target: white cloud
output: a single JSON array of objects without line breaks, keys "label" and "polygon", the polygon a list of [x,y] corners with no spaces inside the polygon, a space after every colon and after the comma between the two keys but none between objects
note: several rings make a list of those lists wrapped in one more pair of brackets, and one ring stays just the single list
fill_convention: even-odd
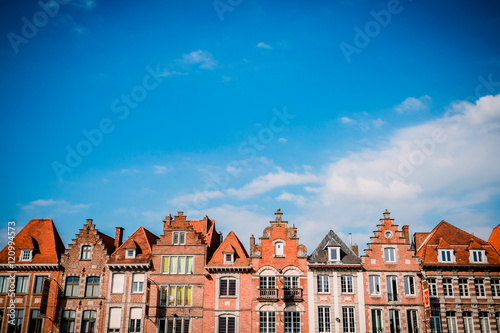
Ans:
[{"label": "white cloud", "polygon": [[154,167],[153,165],[154,173],[155,174],[165,174],[168,168],[165,166],[155,165]]},{"label": "white cloud", "polygon": [[220,198],[224,197],[224,193],[220,191],[201,191],[195,190],[194,193],[189,194],[176,197],[168,201],[171,205],[182,207],[198,207],[202,205],[208,201],[208,200]]},{"label": "white cloud", "polygon": [[190,65],[193,64],[199,64],[199,67],[203,69],[213,69],[217,66],[217,62],[214,60],[213,56],[210,52],[199,50],[192,52],[188,54],[183,54],[182,59],[180,59],[180,62]]},{"label": "white cloud", "polygon": [[280,201],[289,201],[294,203],[298,206],[300,207],[304,206],[306,202],[306,198],[305,197],[301,195],[297,195],[290,193],[284,191],[282,194],[275,198]]},{"label": "white cloud", "polygon": [[140,173],[140,171],[136,169],[121,169],[120,172],[122,174],[127,174]]},{"label": "white cloud", "polygon": [[355,124],[358,122],[355,120],[344,116],[340,118],[341,123],[346,124]]},{"label": "white cloud", "polygon": [[272,172],[254,179],[251,182],[239,189],[230,188],[225,191],[228,195],[243,198],[248,198],[260,194],[265,193],[276,188],[292,185],[296,185],[317,182],[318,180],[316,176],[308,172],[302,174],[287,172],[280,168],[276,168],[276,172]]},{"label": "white cloud", "polygon": [[262,42],[259,42],[256,46],[256,47],[261,48],[267,49],[271,49],[273,48],[269,45]]},{"label": "white cloud", "polygon": [[27,205],[22,205],[21,208],[23,210],[29,210],[42,209],[45,211],[53,211],[59,213],[74,213],[82,210],[88,208],[91,204],[72,204],[64,200],[60,200],[48,199],[49,200],[41,199],[29,202]]},{"label": "white cloud", "polygon": [[432,99],[427,95],[425,95],[419,98],[410,97],[406,98],[403,102],[395,107],[394,108],[395,111],[401,114],[402,113],[420,111],[425,111],[429,109]]},{"label": "white cloud", "polygon": [[278,142],[282,143],[286,143],[287,141],[287,139],[285,138],[280,138],[279,137]]}]

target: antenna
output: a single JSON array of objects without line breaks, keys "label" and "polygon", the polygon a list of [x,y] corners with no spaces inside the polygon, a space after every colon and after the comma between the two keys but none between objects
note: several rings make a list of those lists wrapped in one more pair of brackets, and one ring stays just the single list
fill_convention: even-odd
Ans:
[{"label": "antenna", "polygon": [[352,249],[352,233],[349,233],[349,236],[350,246]]}]

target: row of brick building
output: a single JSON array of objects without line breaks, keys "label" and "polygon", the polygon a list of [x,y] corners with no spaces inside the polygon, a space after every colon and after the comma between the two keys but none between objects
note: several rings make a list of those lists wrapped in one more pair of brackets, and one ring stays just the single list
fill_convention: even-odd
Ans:
[{"label": "row of brick building", "polygon": [[168,216],[163,220],[163,230],[160,237],[141,226],[123,242],[123,228],[117,226],[114,238],[99,232],[91,219],[87,221],[68,247],[64,245],[51,219],[31,220],[0,253],[0,332],[86,332],[184,333],[193,332],[242,333],[324,332],[365,333],[474,332],[481,333],[500,332],[500,225],[493,229],[488,243],[442,220],[431,232],[415,233],[411,240],[408,226],[398,227],[386,209],[363,255],[358,256],[357,245],[347,245],[332,229],[309,256],[306,247],[300,243],[295,226],[290,227],[278,208],[274,219],[263,231],[257,242],[252,234],[248,253],[233,231],[223,238],[212,219],[187,220],[181,211],[176,217]]}]

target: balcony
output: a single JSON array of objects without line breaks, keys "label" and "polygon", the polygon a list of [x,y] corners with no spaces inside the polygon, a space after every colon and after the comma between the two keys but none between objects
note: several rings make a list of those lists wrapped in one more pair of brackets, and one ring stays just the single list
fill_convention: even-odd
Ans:
[{"label": "balcony", "polygon": [[299,302],[303,301],[302,290],[301,288],[284,288],[283,291],[283,300],[286,302]]},{"label": "balcony", "polygon": [[259,291],[259,295],[258,300],[263,301],[278,301],[278,289],[274,288],[260,288]]}]

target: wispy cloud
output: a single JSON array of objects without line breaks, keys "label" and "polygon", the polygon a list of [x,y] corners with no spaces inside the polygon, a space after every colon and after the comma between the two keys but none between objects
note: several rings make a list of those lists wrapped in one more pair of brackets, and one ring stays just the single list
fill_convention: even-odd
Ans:
[{"label": "wispy cloud", "polygon": [[200,68],[205,69],[213,69],[217,66],[217,62],[214,60],[213,55],[209,52],[201,50],[197,50],[189,53],[190,54],[183,54],[182,58],[179,61],[184,64],[190,65],[197,64]]},{"label": "wispy cloud", "polygon": [[349,118],[345,116],[340,118],[340,122],[344,124],[356,124],[357,122],[356,120]]},{"label": "wispy cloud", "polygon": [[22,205],[21,208],[23,210],[34,210],[38,208],[47,208],[52,209],[60,213],[74,213],[86,208],[90,207],[90,204],[72,204],[64,200],[44,199],[37,199],[39,200],[32,201],[25,205]]},{"label": "wispy cloud", "polygon": [[300,195],[298,195],[287,192],[284,191],[284,192],[277,197],[276,198],[277,200],[282,201],[289,201],[294,203],[298,206],[302,207],[304,206],[306,202],[306,198],[304,196]]},{"label": "wispy cloud", "polygon": [[282,143],[286,143],[287,141],[287,139],[285,138],[280,138],[279,137],[278,142]]},{"label": "wispy cloud", "polygon": [[273,48],[269,45],[262,42],[259,42],[256,46],[256,47],[261,48],[267,49],[271,49]]},{"label": "wispy cloud", "polygon": [[154,174],[165,174],[167,172],[168,168],[165,166],[155,165],[154,167],[153,165]]},{"label": "wispy cloud", "polygon": [[431,104],[432,100],[428,95],[425,95],[419,98],[409,97],[407,98],[401,103],[395,107],[394,108],[395,111],[400,114],[408,112],[424,111],[428,110]]}]

